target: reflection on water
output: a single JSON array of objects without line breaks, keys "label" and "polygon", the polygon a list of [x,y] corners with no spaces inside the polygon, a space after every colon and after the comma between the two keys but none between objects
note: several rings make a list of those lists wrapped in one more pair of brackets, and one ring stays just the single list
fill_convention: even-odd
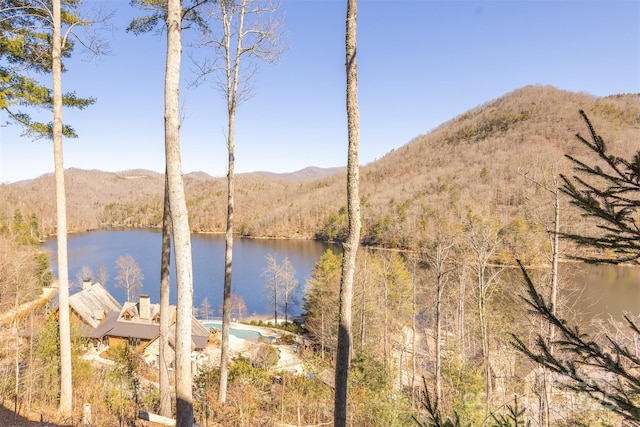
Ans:
[{"label": "reflection on water", "polygon": [[[594,332],[598,330],[596,323],[613,321],[622,322],[624,315],[640,316],[640,267],[634,266],[619,266],[608,264],[598,265],[574,262],[566,262],[559,265],[559,298],[558,305],[561,317],[568,321],[570,325],[577,325],[582,332]],[[549,269],[528,269],[528,273],[540,294],[548,301],[551,278]],[[517,284],[516,288],[511,288],[515,293],[514,297],[524,296],[525,291],[522,273],[517,269],[507,269],[500,276],[501,287],[507,284]]]},{"label": "reflection on water", "polygon": [[[159,301],[159,290],[161,235],[157,230],[138,230],[113,230],[71,234],[68,239],[69,281],[76,281],[76,274],[85,266],[89,266],[96,275],[101,264],[108,268],[109,276],[106,285],[107,290],[121,303],[125,302],[125,291],[117,287],[115,278],[119,273],[116,267],[117,258],[130,253],[144,274],[142,293],[150,294],[153,303]],[[279,263],[287,256],[295,269],[300,291],[296,296],[297,303],[301,302],[302,291],[311,271],[329,245],[311,240],[269,240],[235,239],[234,244],[232,282],[232,292],[243,298],[247,308],[247,316],[270,314],[270,302],[266,296],[264,272],[267,266],[266,255],[274,255]],[[193,305],[198,309],[206,297],[212,311],[211,315],[220,315],[224,277],[224,262],[225,240],[222,234],[193,234],[191,238],[194,282]],[[55,260],[56,238],[43,243],[43,248],[51,251],[51,263],[57,278],[57,266]],[[171,291],[170,302],[175,305],[175,267],[172,253]],[[289,315],[298,315],[300,308],[296,306]],[[76,293],[81,288],[77,286],[70,291]]]},{"label": "reflection on water", "polygon": [[600,265],[580,264],[568,267],[574,272],[569,278],[575,290],[573,301],[579,318],[608,320],[610,318],[617,321],[622,320],[624,314],[630,314],[634,316],[640,315],[640,267],[634,266],[619,266],[606,264]]},{"label": "reflection on water", "polygon": [[[640,316],[640,267],[570,263],[563,263],[560,268],[561,295],[569,311],[575,313],[577,321],[586,326],[594,319],[621,321],[624,313]],[[101,264],[108,268],[110,277],[106,284],[107,288],[120,302],[124,302],[124,290],[116,287],[116,258],[131,253],[144,275],[144,286],[140,292],[150,294],[153,302],[159,301],[159,279],[161,234],[154,230],[110,230],[69,235],[69,276],[71,281],[85,264],[96,273]],[[265,255],[272,254],[280,261],[287,256],[296,270],[296,278],[303,288],[313,268],[329,245],[310,240],[257,240],[237,239],[234,244],[234,258],[232,280],[233,292],[244,298],[247,308],[247,315],[260,314],[272,314],[264,289],[265,278],[263,274],[267,266]],[[219,315],[224,274],[224,236],[212,234],[193,234],[192,238],[194,293],[193,302],[197,309],[206,297],[215,315]],[[508,269],[504,274],[515,274],[500,279],[504,283],[522,283],[522,278],[518,269]],[[52,266],[57,277],[56,267],[53,255],[57,246],[56,238],[43,243],[43,248],[52,251]],[[548,283],[547,271],[533,271],[535,284]],[[175,283],[172,283],[171,303],[175,303]],[[301,292],[296,295],[299,303],[301,299]],[[297,306],[296,311],[290,315],[300,314]]]}]

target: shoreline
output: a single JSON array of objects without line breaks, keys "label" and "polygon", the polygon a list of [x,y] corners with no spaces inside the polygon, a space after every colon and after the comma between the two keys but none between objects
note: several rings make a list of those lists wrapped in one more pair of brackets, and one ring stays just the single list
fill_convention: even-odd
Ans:
[{"label": "shoreline", "polygon": [[[111,226],[109,227],[102,227],[79,230],[73,230],[67,231],[67,235],[72,235],[86,233],[105,231],[135,231],[137,230],[155,232],[161,232],[162,228],[154,226],[137,227],[117,226]],[[309,240],[327,243],[338,243],[317,239],[310,235],[280,236],[250,236],[242,235],[239,233],[234,233],[234,236],[241,239],[256,240]],[[214,231],[192,230],[191,229],[190,234],[211,235],[225,235],[225,231]],[[48,233],[38,240],[41,244],[57,236],[57,233]]]}]

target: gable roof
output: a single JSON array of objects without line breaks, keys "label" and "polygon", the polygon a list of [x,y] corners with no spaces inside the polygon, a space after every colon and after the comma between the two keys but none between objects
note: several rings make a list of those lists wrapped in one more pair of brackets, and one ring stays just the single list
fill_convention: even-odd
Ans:
[{"label": "gable roof", "polygon": [[70,296],[69,301],[70,308],[77,314],[80,319],[92,328],[96,327],[101,323],[103,314],[113,311],[119,311],[122,307],[114,297],[99,283],[95,283],[90,288],[84,289]]},{"label": "gable roof", "polygon": [[[120,311],[120,320],[142,324],[159,324],[160,308],[160,304],[149,304],[149,319],[143,319],[140,315],[140,303],[132,302],[125,302]],[[176,308],[174,305],[169,305],[169,315],[170,323],[175,322]]]},{"label": "gable roof", "polygon": [[[204,325],[194,317],[192,315],[192,341],[191,346],[192,350],[197,349],[202,349],[206,348],[210,333]],[[175,322],[171,324],[169,331],[169,344],[175,348],[175,330],[176,326]]]},{"label": "gable roof", "polygon": [[[95,339],[100,339],[107,336],[126,338],[137,338],[147,341],[152,341],[158,337],[160,331],[158,322],[156,319],[159,314],[159,304],[151,304],[151,319],[140,319],[138,307],[137,303],[128,302],[118,311],[110,311],[103,322],[99,324],[96,328],[89,332],[88,337]],[[192,316],[192,349],[205,349],[210,333],[196,318]],[[170,305],[170,313],[171,325],[169,331],[170,345],[174,346],[175,326],[175,316],[176,306]]]}]

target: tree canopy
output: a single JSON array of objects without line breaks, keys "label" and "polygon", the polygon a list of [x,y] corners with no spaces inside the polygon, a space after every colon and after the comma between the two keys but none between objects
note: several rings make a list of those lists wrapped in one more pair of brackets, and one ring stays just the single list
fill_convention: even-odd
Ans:
[{"label": "tree canopy", "polygon": [[[42,77],[50,73],[52,69],[51,39],[52,21],[50,2],[41,2],[33,0],[6,0],[0,10],[0,108],[6,112],[10,123],[16,123],[24,128],[23,135],[35,138],[52,138],[52,122],[43,123],[35,119],[27,111],[31,109],[52,109],[53,99],[52,90],[42,82]],[[62,45],[62,59],[70,58],[75,46],[74,40],[67,35],[75,34],[72,29],[79,26],[89,26],[91,22],[81,19],[78,0],[62,1],[62,23],[68,30]],[[63,94],[63,106],[83,109],[95,103],[95,98],[79,98],[73,91]],[[78,137],[70,125],[63,125],[63,135],[67,137]],[[103,47],[93,39],[90,43],[83,44],[96,52],[100,51]]]}]

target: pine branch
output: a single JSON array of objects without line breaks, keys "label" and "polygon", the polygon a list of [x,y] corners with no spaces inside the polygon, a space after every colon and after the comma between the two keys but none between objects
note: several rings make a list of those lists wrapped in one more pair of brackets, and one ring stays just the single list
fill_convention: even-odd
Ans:
[{"label": "pine branch", "polygon": [[560,233],[562,237],[576,242],[579,246],[605,250],[615,254],[614,259],[603,256],[574,256],[573,258],[589,262],[622,263],[640,263],[640,194],[640,150],[630,161],[609,154],[603,138],[597,134],[593,126],[584,112],[580,111],[589,129],[590,141],[577,133],[577,138],[594,153],[604,164],[605,170],[598,165],[592,166],[571,156],[565,155],[574,165],[574,170],[583,176],[574,175],[570,178],[561,174],[563,184],[561,191],[570,197],[570,202],[581,210],[584,216],[597,218],[597,228],[604,233],[597,235],[589,235],[574,233]]},{"label": "pine branch", "polygon": [[[550,348],[543,336],[538,335],[533,348],[528,347],[520,338],[512,334],[512,345],[531,360],[545,367],[562,379],[560,385],[567,389],[583,394],[598,402],[604,407],[618,414],[627,420],[640,423],[640,359],[609,336],[605,336],[608,346],[604,348],[586,334],[580,333],[577,327],[569,327],[567,323],[553,314],[552,308],[538,292],[522,263],[518,260],[527,288],[527,296],[522,298],[533,312],[553,325],[559,333],[560,338],[553,342],[555,353],[550,352]],[[640,329],[627,316],[626,320],[634,334],[640,336]]]}]

